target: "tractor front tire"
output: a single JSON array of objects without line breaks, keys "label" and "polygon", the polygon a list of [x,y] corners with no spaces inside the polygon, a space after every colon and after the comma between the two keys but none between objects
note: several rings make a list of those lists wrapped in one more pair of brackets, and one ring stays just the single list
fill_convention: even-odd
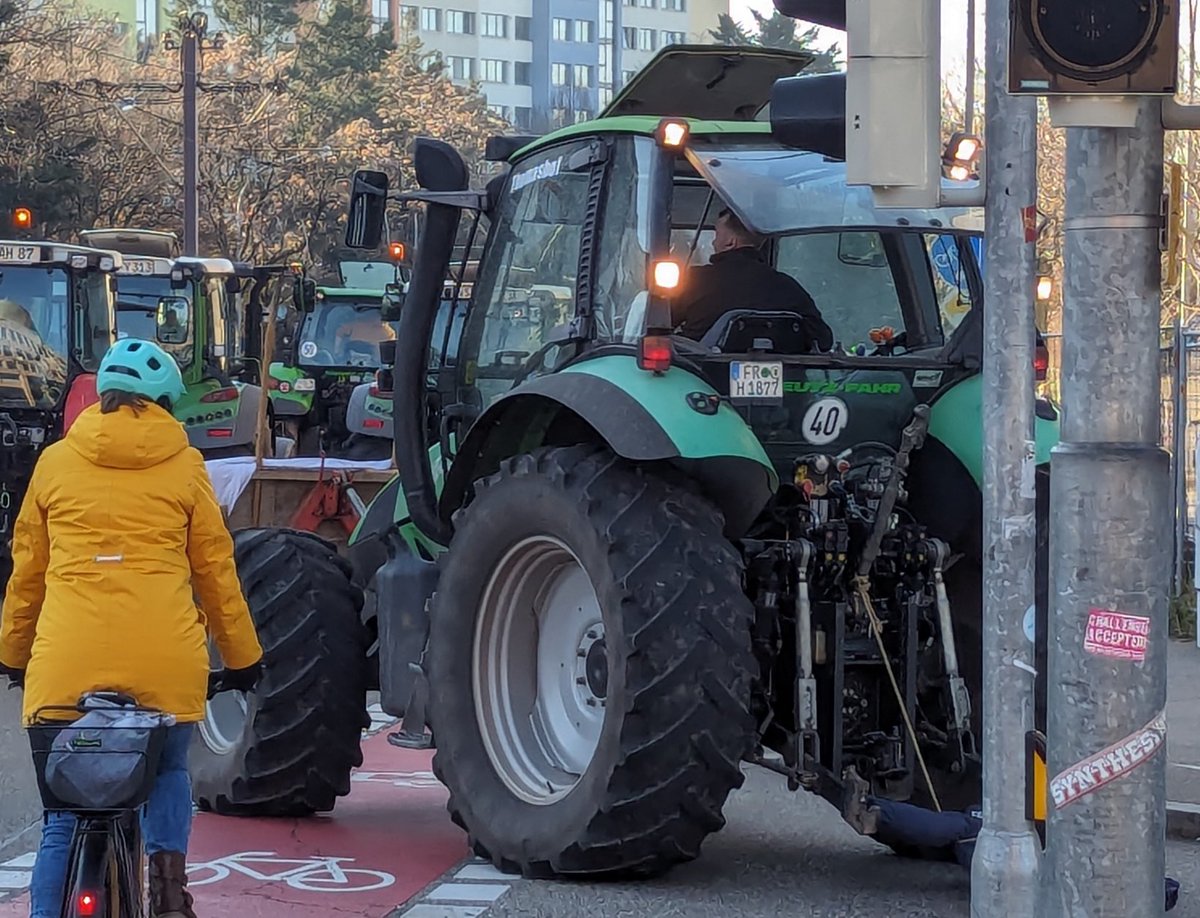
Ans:
[{"label": "tractor front tire", "polygon": [[698,856],[703,839],[724,825],[722,809],[729,792],[743,783],[740,761],[753,745],[756,725],[749,709],[755,667],[751,638],[753,607],[742,591],[742,559],[724,535],[721,513],[668,470],[630,464],[600,447],[549,448],[508,460],[497,474],[476,483],[474,500],[456,517],[456,530],[434,600],[427,656],[435,772],[450,791],[449,812],[469,834],[472,847],[502,870],[529,876],[650,876]]},{"label": "tractor front tire", "polygon": [[332,810],[338,797],[349,793],[351,771],[362,764],[361,737],[366,726],[367,632],[360,619],[362,591],[352,583],[350,566],[329,543],[310,534],[286,530],[247,530],[234,533],[235,556],[241,582],[264,652],[264,674],[254,693],[226,692],[212,700],[191,748],[189,765],[195,801],[203,809],[230,816],[303,816]]}]

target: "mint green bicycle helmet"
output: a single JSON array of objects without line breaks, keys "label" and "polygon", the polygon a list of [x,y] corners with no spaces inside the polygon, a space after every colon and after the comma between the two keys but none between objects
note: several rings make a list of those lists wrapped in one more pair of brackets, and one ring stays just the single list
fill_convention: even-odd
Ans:
[{"label": "mint green bicycle helmet", "polygon": [[156,403],[165,398],[173,405],[184,395],[185,387],[180,371],[174,359],[155,342],[134,338],[123,338],[112,345],[103,358],[97,376],[97,392],[101,395],[108,391],[122,391],[142,396]]}]

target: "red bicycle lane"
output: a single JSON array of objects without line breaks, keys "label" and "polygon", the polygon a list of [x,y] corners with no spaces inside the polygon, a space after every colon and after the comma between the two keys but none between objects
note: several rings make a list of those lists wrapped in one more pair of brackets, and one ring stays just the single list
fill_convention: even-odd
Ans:
[{"label": "red bicycle lane", "polygon": [[[340,799],[333,813],[304,819],[238,819],[199,813],[195,819],[189,853],[190,885],[199,915],[236,915],[248,918],[312,918],[340,914],[380,918],[405,903],[468,855],[465,835],[452,824],[445,809],[446,792],[429,770],[432,753],[396,749],[381,732],[363,741],[364,765],[354,773],[350,795]],[[28,915],[28,895],[0,904],[0,918]]]}]

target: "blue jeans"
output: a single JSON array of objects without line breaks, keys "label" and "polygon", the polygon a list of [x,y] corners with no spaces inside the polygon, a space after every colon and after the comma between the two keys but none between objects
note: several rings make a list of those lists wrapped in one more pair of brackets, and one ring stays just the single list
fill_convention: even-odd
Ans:
[{"label": "blue jeans", "polygon": [[[191,829],[192,811],[191,787],[187,768],[189,747],[195,724],[175,724],[168,729],[154,787],[141,815],[143,841],[147,855],[163,852],[186,853]],[[31,918],[60,918],[70,846],[77,820],[71,813],[52,812],[45,814],[41,841],[31,880]]]}]

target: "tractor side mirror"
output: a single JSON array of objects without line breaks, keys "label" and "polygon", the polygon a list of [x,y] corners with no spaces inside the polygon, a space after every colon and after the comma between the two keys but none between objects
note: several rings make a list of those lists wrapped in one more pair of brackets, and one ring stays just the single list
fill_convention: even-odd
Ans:
[{"label": "tractor side mirror", "polygon": [[189,334],[190,318],[190,303],[185,297],[164,297],[159,299],[156,312],[156,337],[158,342],[166,344],[180,344],[186,342]]},{"label": "tractor side mirror", "polygon": [[314,311],[316,300],[316,283],[310,278],[297,278],[293,291],[293,304],[298,312],[306,313]]},{"label": "tractor side mirror", "polygon": [[405,291],[399,284],[391,283],[386,285],[381,307],[381,319],[386,322],[399,321],[405,299]]},{"label": "tractor side mirror", "polygon": [[359,170],[354,173],[351,185],[351,193],[345,241],[347,247],[355,249],[374,248],[378,247],[382,238],[385,219],[389,181],[386,173],[369,170]]},{"label": "tractor side mirror", "polygon": [[393,339],[383,341],[379,343],[379,349],[381,364],[385,367],[392,367],[395,363],[396,341]]}]

